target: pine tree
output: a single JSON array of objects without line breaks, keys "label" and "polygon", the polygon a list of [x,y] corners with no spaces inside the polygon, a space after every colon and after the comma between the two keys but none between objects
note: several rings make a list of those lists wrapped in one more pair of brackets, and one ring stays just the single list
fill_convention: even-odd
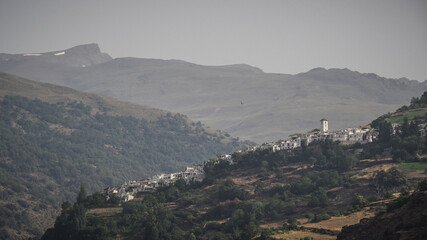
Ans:
[{"label": "pine tree", "polygon": [[80,204],[84,202],[86,198],[87,194],[87,193],[83,185],[81,185],[80,188],[79,195],[78,193],[77,199],[77,203]]}]

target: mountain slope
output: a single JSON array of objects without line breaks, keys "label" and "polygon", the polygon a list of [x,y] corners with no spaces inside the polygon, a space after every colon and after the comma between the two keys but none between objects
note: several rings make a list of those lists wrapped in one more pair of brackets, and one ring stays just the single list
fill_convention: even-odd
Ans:
[{"label": "mountain slope", "polygon": [[[232,154],[232,164],[223,159],[211,159],[204,165],[205,177],[203,181],[188,184],[183,179],[153,192],[139,192],[132,201],[120,204],[105,200],[107,195],[114,200],[115,191],[102,191],[86,197],[81,193],[74,204],[65,203],[55,225],[44,233],[43,240],[72,239],[257,239],[335,239],[339,233],[339,239],[424,239],[427,233],[426,224],[426,198],[427,138],[419,134],[418,128],[424,128],[427,116],[423,115],[410,124],[405,120],[392,136],[391,127],[387,133],[383,130],[384,122],[379,127],[379,140],[367,144],[342,145],[329,139],[312,142],[292,151],[284,150],[260,149]],[[419,98],[414,98],[408,108],[416,109],[427,105],[427,91]],[[410,189],[417,184],[420,191],[409,197]],[[363,218],[360,225],[345,227],[357,223]],[[401,152],[406,152],[407,157],[401,158]],[[378,118],[371,125],[378,125]],[[363,219],[377,215],[374,219]]]},{"label": "mountain slope", "polygon": [[66,87],[50,84],[37,82],[21,78],[21,77],[0,72],[0,97],[3,97],[7,95],[13,95],[26,97],[34,99],[36,98],[48,103],[67,102],[75,101],[80,102],[93,108],[94,113],[99,112],[106,112],[112,115],[129,115],[139,118],[143,118],[149,121],[154,120],[168,113],[167,111],[122,101],[104,95],[82,92]]},{"label": "mountain slope", "polygon": [[148,177],[161,172],[174,172],[206,160],[210,157],[222,152],[227,153],[245,146],[241,143],[218,131],[214,131],[200,124],[191,121],[186,116],[124,102],[100,95],[79,92],[75,90],[50,84],[43,84],[2,73],[0,79],[0,239],[25,239],[40,235],[47,227],[52,225],[60,203],[75,198],[80,185],[84,185],[90,192],[129,180]]},{"label": "mountain slope", "polygon": [[[420,95],[427,87],[425,83],[403,79],[386,79],[373,74],[364,74],[346,69],[314,69],[308,72],[294,75],[265,73],[254,67],[246,65],[214,66],[203,66],[182,61],[132,58],[106,59],[84,67],[78,67],[65,64],[51,66],[39,56],[25,57],[21,55],[13,55],[18,60],[0,60],[0,71],[8,72],[39,81],[54,83],[86,91],[105,94],[116,98],[185,114],[192,119],[199,120],[216,129],[222,129],[242,138],[262,142],[274,139],[284,138],[295,131],[304,132],[317,126],[320,118],[327,117],[333,129],[364,125],[382,113],[390,112],[409,101],[412,96]],[[93,47],[84,58],[92,56],[94,51],[101,55],[98,48]],[[64,57],[69,53],[65,50]]]},{"label": "mountain slope", "polygon": [[[402,188],[408,188],[408,182],[419,181],[420,175],[414,177],[414,172],[404,172],[396,168],[399,163],[384,159],[373,160],[367,159],[358,161],[352,153],[359,146],[344,147],[330,141],[312,143],[304,150],[292,152],[280,151],[273,152],[268,150],[233,154],[234,165],[230,165],[225,161],[212,159],[204,166],[206,177],[203,182],[189,184],[179,180],[175,183],[151,193],[142,192],[132,201],[120,204],[104,201],[107,191],[97,193],[84,199],[80,197],[74,205],[66,203],[57,219],[57,224],[44,233],[43,240],[69,239],[153,239],[226,239],[298,239],[314,237],[316,239],[334,239],[343,226],[356,223],[362,218],[374,216],[376,212],[383,210],[392,193]],[[349,159],[348,169],[340,168],[339,160]],[[385,191],[379,193],[373,186],[375,182]],[[82,220],[80,225],[71,224],[76,218]],[[415,220],[423,216],[418,212]],[[78,210],[80,214],[72,214]],[[108,195],[113,199],[115,195]]]},{"label": "mountain slope", "polygon": [[341,240],[360,239],[372,240],[391,239],[403,239],[410,240],[425,239],[427,236],[427,231],[426,227],[427,221],[427,191],[419,191],[421,192],[416,192],[410,197],[400,199],[401,203],[396,202],[395,204],[400,204],[401,206],[389,211],[386,213],[371,219],[362,219],[359,224],[358,224],[343,228],[342,232],[338,235],[337,239]]}]

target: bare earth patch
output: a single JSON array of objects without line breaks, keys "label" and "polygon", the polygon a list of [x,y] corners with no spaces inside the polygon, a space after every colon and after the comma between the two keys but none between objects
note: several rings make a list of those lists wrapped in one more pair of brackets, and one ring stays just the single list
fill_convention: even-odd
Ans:
[{"label": "bare earth patch", "polygon": [[[301,239],[305,237],[309,237],[317,240],[336,239],[336,236],[332,235],[316,233],[309,230],[312,229],[324,229],[332,231],[337,232],[341,231],[342,227],[349,225],[353,225],[359,223],[361,219],[373,217],[376,214],[368,208],[366,208],[361,211],[354,213],[347,216],[333,217],[331,219],[323,221],[316,223],[309,223],[307,219],[299,219],[300,222],[307,222],[300,226],[307,229],[289,231],[288,233],[284,232],[284,233],[280,232],[272,237],[278,239],[287,239],[292,240],[297,239]],[[266,228],[279,227],[284,223],[280,222],[275,222],[262,225],[260,226]]]},{"label": "bare earth patch", "polygon": [[323,221],[316,223],[309,223],[303,224],[304,227],[321,229],[325,229],[333,231],[341,231],[342,227],[344,226],[353,225],[359,223],[361,219],[373,217],[376,214],[368,209],[370,208],[365,208],[364,210],[357,212],[351,214],[346,216],[332,217],[331,219]]},{"label": "bare earth patch", "polygon": [[117,214],[122,213],[123,209],[124,208],[118,207],[114,208],[101,208],[89,209],[87,212],[87,214],[100,215],[113,215]]},{"label": "bare earth patch", "polygon": [[323,240],[336,239],[336,236],[329,235],[316,233],[311,232],[297,231],[289,231],[288,233],[278,234],[274,235],[273,238],[278,239],[294,240],[295,239],[302,239],[305,237],[309,237],[318,240]]},{"label": "bare earth patch", "polygon": [[365,179],[369,179],[373,178],[375,172],[380,171],[387,171],[390,169],[399,165],[390,161],[389,159],[379,160],[374,160],[368,159],[366,160],[361,160],[361,163],[366,165],[371,163],[372,164],[378,163],[378,164],[368,167],[364,168],[360,170],[360,174],[354,175],[352,178],[356,180]]},{"label": "bare earth patch", "polygon": [[271,222],[260,225],[261,228],[278,228],[282,227],[285,222],[286,221],[274,221],[276,222]]},{"label": "bare earth patch", "polygon": [[237,177],[233,178],[234,183],[238,185],[240,187],[252,194],[254,194],[254,190],[255,188],[253,186],[255,182],[259,180],[256,176],[244,176],[240,177]]},{"label": "bare earth patch", "polygon": [[266,189],[278,184],[288,183],[292,182],[296,179],[300,178],[302,176],[298,172],[303,169],[309,168],[309,166],[305,166],[301,167],[302,166],[295,164],[287,166],[281,168],[284,170],[283,177],[278,179],[277,173],[272,173],[267,176],[260,176],[261,171],[254,171],[250,172],[246,171],[236,171],[232,177],[233,181],[241,188],[247,191],[252,194],[254,194],[255,186],[256,181],[262,181]]}]

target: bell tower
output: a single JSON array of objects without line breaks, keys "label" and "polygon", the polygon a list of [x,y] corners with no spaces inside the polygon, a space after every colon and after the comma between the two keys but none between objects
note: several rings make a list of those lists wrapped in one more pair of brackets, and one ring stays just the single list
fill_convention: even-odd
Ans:
[{"label": "bell tower", "polygon": [[324,118],[320,120],[321,124],[321,131],[324,132],[328,132],[328,120]]}]

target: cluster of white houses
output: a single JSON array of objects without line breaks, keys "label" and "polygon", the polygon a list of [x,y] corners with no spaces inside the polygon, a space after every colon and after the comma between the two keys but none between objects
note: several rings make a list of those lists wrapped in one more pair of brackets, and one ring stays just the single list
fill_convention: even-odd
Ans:
[{"label": "cluster of white houses", "polygon": [[160,187],[167,186],[173,183],[179,179],[184,179],[188,183],[192,181],[200,182],[204,179],[205,173],[204,175],[203,165],[196,165],[192,167],[188,167],[183,171],[178,172],[174,173],[154,175],[153,177],[147,179],[139,180],[134,180],[128,181],[121,185],[114,187],[108,188],[107,191],[108,195],[110,196],[114,194],[118,196],[122,201],[126,202],[131,200],[135,198],[136,194],[142,192],[151,192]]},{"label": "cluster of white houses", "polygon": [[324,118],[320,120],[320,129],[314,129],[306,133],[295,133],[290,135],[287,140],[281,140],[277,142],[265,143],[259,146],[251,147],[245,151],[253,151],[259,149],[263,150],[266,149],[272,149],[272,151],[289,150],[293,150],[301,147],[302,142],[305,141],[307,145],[314,141],[330,139],[334,141],[339,141],[343,144],[366,143],[374,141],[378,136],[378,132],[372,129],[368,128],[349,128],[338,130],[333,131],[329,131],[329,125],[327,119]]},{"label": "cluster of white houses", "polygon": [[[259,150],[271,149],[273,151],[292,151],[301,147],[303,141],[305,141],[307,145],[314,141],[330,139],[333,141],[339,141],[343,144],[366,143],[375,141],[378,137],[378,132],[370,128],[348,128],[340,130],[329,131],[328,120],[324,118],[320,120],[321,125],[319,129],[314,129],[306,133],[297,133],[290,135],[287,140],[281,140],[277,142],[265,143],[261,145],[248,148],[237,152],[249,152]],[[116,194],[122,201],[126,202],[133,199],[140,192],[151,192],[159,187],[166,186],[173,183],[179,179],[184,179],[187,183],[193,181],[201,181],[205,178],[204,165],[197,165],[192,167],[187,167],[184,171],[173,173],[156,175],[150,178],[137,181],[128,181],[121,185],[107,189],[109,195]],[[230,164],[234,164],[232,156],[228,154],[223,154],[218,156],[218,160],[227,160]],[[427,136],[427,125],[422,123],[419,127],[421,128],[420,133],[421,136]],[[397,129],[398,125],[394,124],[393,129]]]}]

